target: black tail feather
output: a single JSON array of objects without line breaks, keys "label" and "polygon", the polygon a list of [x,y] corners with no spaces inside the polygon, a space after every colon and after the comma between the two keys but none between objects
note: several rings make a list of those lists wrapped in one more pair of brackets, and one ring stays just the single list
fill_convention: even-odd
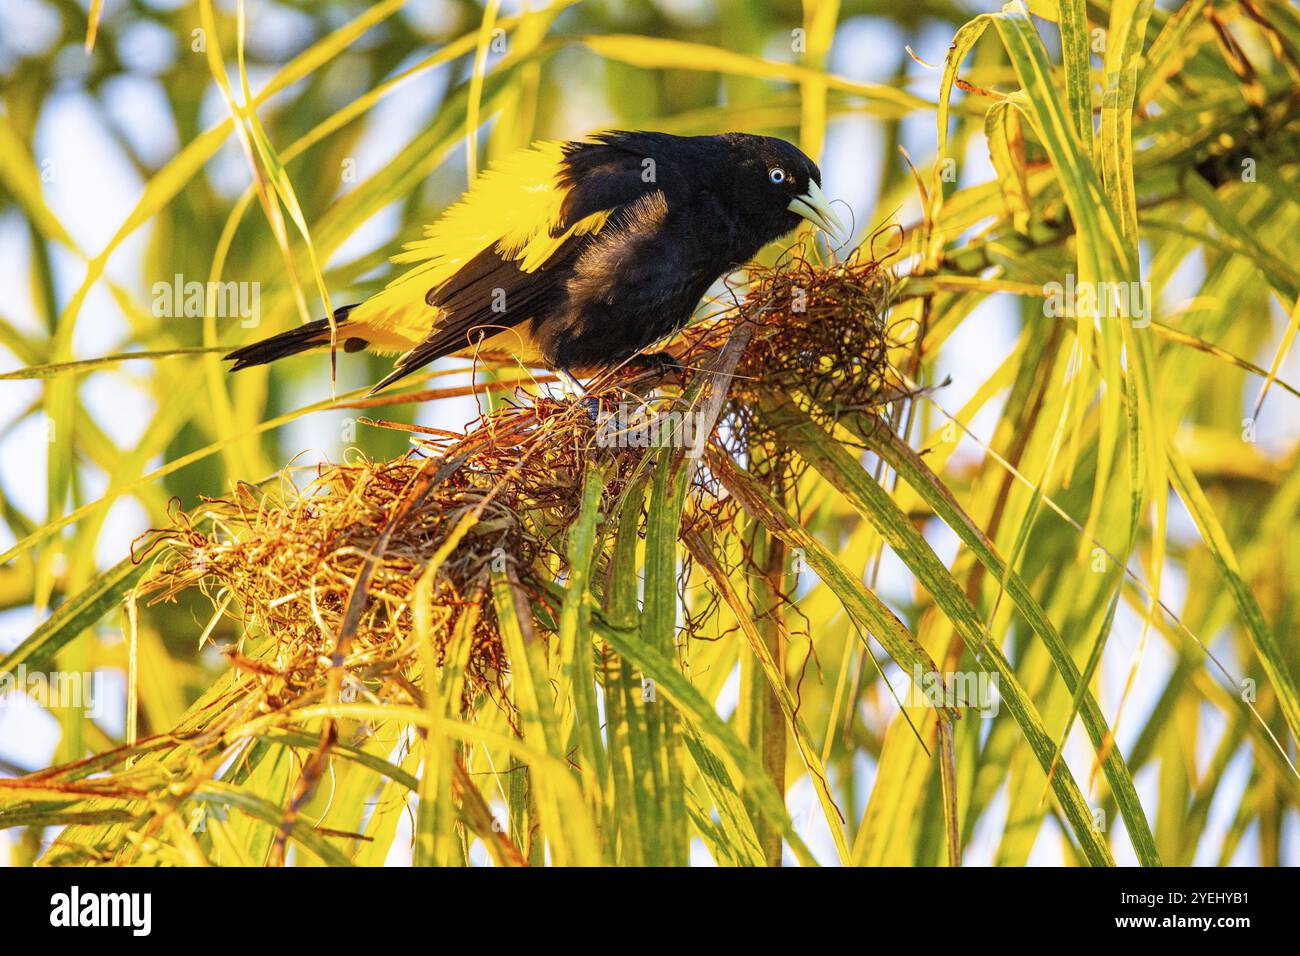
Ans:
[{"label": "black tail feather", "polygon": [[[320,346],[328,345],[330,338],[330,328],[328,319],[319,319],[239,348],[225,355],[225,359],[234,361],[231,371],[264,364]],[[343,328],[348,313],[355,306],[349,306],[335,310],[335,325],[339,331],[336,337],[340,345],[344,345],[345,334]]]}]

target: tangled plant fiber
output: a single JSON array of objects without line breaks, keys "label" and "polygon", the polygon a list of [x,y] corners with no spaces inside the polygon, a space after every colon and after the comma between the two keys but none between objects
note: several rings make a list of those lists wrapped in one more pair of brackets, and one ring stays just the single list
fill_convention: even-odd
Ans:
[{"label": "tangled plant fiber", "polygon": [[[612,517],[624,490],[650,457],[650,449],[608,446],[599,437],[591,406],[519,394],[460,435],[439,433],[418,437],[409,453],[394,460],[321,465],[314,479],[299,489],[287,473],[267,490],[241,483],[232,495],[173,515],[173,526],[152,539],[166,548],[145,587],[154,602],[196,585],[237,620],[245,636],[270,638],[275,650],[254,661],[230,649],[231,662],[255,676],[262,711],[274,711],[324,687],[332,670],[342,670],[346,683],[383,699],[409,700],[420,675],[413,633],[413,593],[428,574],[435,662],[442,665],[450,636],[466,615],[474,623],[461,707],[469,710],[484,693],[505,705],[504,676],[508,670],[491,593],[492,576],[504,577],[533,608],[548,607],[547,585],[564,571],[564,534],[576,515],[584,476],[596,464],[609,470],[600,514]],[[761,414],[763,390],[805,394],[817,414],[868,413],[898,395],[889,367],[889,351],[899,345],[886,322],[893,282],[882,262],[859,253],[829,267],[800,257],[778,267],[752,270],[743,301],[685,330],[667,347],[680,373],[620,368],[591,383],[590,396],[603,412],[631,398],[649,408],[678,409],[742,329],[744,346],[723,383],[724,398],[709,423],[709,439],[738,459],[749,461],[757,444],[772,443]],[[720,531],[735,518],[702,468],[696,470],[686,525]],[[657,385],[661,398],[645,395]]]}]

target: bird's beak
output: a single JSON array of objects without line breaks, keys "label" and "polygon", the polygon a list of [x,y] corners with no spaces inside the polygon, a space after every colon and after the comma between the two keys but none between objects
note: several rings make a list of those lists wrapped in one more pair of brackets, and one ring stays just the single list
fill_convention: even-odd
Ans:
[{"label": "bird's beak", "polygon": [[809,221],[833,238],[847,238],[847,230],[833,209],[818,184],[810,180],[805,194],[794,199],[787,205],[788,209]]}]

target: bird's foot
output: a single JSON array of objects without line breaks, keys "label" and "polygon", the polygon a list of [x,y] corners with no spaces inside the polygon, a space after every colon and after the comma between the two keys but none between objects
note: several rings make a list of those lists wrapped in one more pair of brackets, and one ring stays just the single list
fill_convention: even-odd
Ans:
[{"label": "bird's foot", "polygon": [[600,402],[598,398],[590,395],[580,381],[569,372],[558,368],[555,373],[560,382],[561,390],[565,398],[583,409],[589,417],[594,421],[598,419],[600,410]]},{"label": "bird's foot", "polygon": [[559,381],[562,393],[568,399],[574,400],[587,397],[587,391],[580,381],[569,372],[558,368],[555,373]]},{"label": "bird's foot", "polygon": [[662,378],[666,374],[682,371],[682,367],[678,360],[670,353],[665,351],[650,353],[644,353],[633,356],[628,363],[632,369],[651,372]]}]

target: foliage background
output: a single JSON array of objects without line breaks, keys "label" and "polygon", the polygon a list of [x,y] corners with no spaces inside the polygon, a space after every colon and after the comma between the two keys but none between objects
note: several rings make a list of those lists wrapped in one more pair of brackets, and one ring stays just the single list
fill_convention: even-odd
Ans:
[{"label": "foliage background", "polygon": [[[1294,694],[1276,676],[1297,671],[1297,396],[1257,371],[1300,381],[1290,350],[1300,278],[1291,256],[1300,215],[1295,120],[1300,30],[1294,8],[1272,3],[1035,3],[1049,77],[1009,19],[992,25],[960,72],[976,89],[1024,92],[1021,101],[955,92],[946,150],[954,177],[934,165],[941,76],[940,65],[959,27],[994,5],[750,0],[537,4],[248,2],[245,75],[310,237],[264,213],[208,54],[219,47],[240,101],[235,5],[216,3],[206,50],[194,50],[204,4],[138,0],[103,3],[92,54],[84,52],[89,10],[73,1],[19,0],[0,9],[0,346],[12,370],[133,351],[164,352],[239,342],[254,334],[229,321],[154,317],[153,283],[214,277],[261,283],[261,335],[321,311],[313,260],[335,304],[356,300],[387,280],[386,256],[461,193],[469,168],[536,138],[568,138],[608,125],[706,133],[730,128],[781,133],[822,157],[827,193],[849,203],[860,236],[887,220],[906,224],[917,270],[934,272],[929,297],[900,306],[926,321],[919,382],[944,385],[906,412],[907,437],[1021,574],[1083,670],[1098,649],[1093,689],[1130,769],[1161,860],[1191,864],[1297,862]],[[64,370],[0,383],[0,652],[16,649],[56,607],[120,562],[137,533],[164,524],[170,497],[188,505],[285,464],[401,453],[405,437],[310,407],[329,398],[328,358],[306,358],[227,380],[214,354],[184,354]],[[839,853],[808,773],[792,748],[783,784],[793,824],[822,862],[935,864],[944,860],[943,793],[937,764],[922,753],[834,594],[805,571],[798,593],[807,631],[790,635],[786,676],[845,818],[849,855]],[[1011,718],[962,725],[955,784],[966,863],[1078,863],[1082,853]],[[914,489],[869,462],[1001,644],[1055,739],[1071,726],[1064,758],[1087,797],[1111,821],[1103,839],[1119,863],[1138,859],[1064,684],[1019,612]],[[0,705],[0,775],[10,778],[109,749],[127,738],[123,616],[116,604],[58,652],[59,670],[104,672],[118,702],[99,721],[7,697]],[[817,481],[804,489],[809,525],[937,656],[952,638],[952,615],[842,494]],[[195,643],[211,608],[195,595],[140,613],[139,735],[167,730],[227,664]],[[1069,272],[1126,281],[1139,273],[1152,286],[1158,330],[1130,334],[1044,318],[1040,289]],[[697,687],[744,736],[743,695],[758,668],[735,636],[692,650]],[[471,398],[387,409],[389,418],[455,428],[478,414]],[[0,854],[19,864],[35,860],[58,830],[14,825],[0,832]],[[339,393],[377,379],[383,361],[353,357],[339,363]],[[403,815],[371,860],[409,860],[409,823]],[[483,127],[470,160],[464,125],[478,100]],[[1028,143],[1021,157],[1007,115],[1024,106]],[[492,52],[484,20],[508,30],[507,53]],[[1096,545],[1125,556],[1134,578],[1119,576]],[[1256,708],[1243,707],[1236,680],[1258,682]],[[1077,123],[1090,74],[1097,117]],[[1069,369],[1076,342],[1088,357],[1081,376]],[[905,678],[874,646],[895,690]],[[1100,29],[1106,52],[1078,59]],[[691,860],[715,856],[697,834]],[[1150,586],[1177,618],[1152,610]]]}]

